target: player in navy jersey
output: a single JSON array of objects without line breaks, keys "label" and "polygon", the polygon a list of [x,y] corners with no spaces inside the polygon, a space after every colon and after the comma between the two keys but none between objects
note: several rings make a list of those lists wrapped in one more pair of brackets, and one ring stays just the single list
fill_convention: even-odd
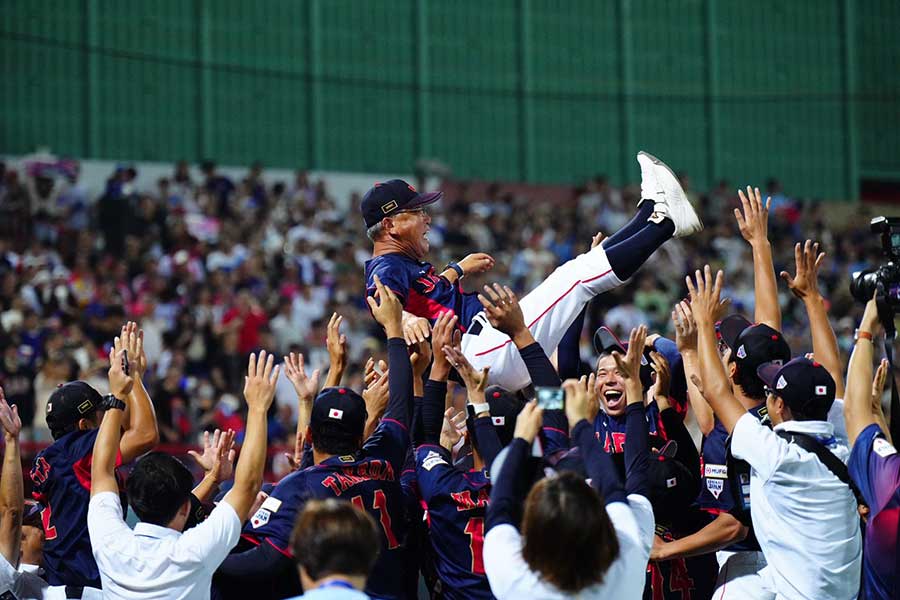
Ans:
[{"label": "player in navy jersey", "polygon": [[[374,243],[372,260],[367,261],[365,270],[368,295],[374,294],[373,276],[377,275],[400,298],[407,313],[407,341],[422,341],[427,336],[430,325],[443,311],[452,310],[459,318],[459,327],[463,333],[462,348],[469,362],[478,370],[490,365],[492,382],[512,392],[528,385],[528,373],[510,338],[493,327],[481,313],[482,308],[475,294],[462,292],[460,281],[467,273],[482,273],[493,267],[494,259],[484,253],[471,254],[458,263],[450,263],[440,272],[424,260],[429,250],[428,233],[431,223],[424,207],[440,199],[441,192],[421,194],[401,179],[377,184],[366,193],[360,206],[369,239]],[[520,301],[525,320],[536,339],[549,355],[555,350],[570,326],[592,298],[622,284],[669,238],[689,235],[702,229],[702,225],[673,172],[663,162],[641,151],[637,157],[642,172],[641,197],[637,213],[627,225],[599,245],[560,266],[536,288]]]},{"label": "player in navy jersey", "polygon": [[859,597],[866,600],[888,600],[896,597],[897,584],[898,528],[900,524],[900,455],[892,443],[881,405],[885,381],[889,374],[889,366],[886,360],[882,360],[873,386],[872,363],[874,356],[874,337],[878,335],[880,328],[876,301],[872,299],[868,303],[857,333],[857,337],[848,371],[844,410],[849,440],[853,445],[848,465],[849,474],[869,508],[865,529],[862,592]]},{"label": "player in navy jersey", "polygon": [[[44,506],[41,514],[45,537],[43,552],[46,577],[50,586],[66,586],[70,588],[101,588],[99,572],[92,554],[87,525],[87,513],[90,496],[92,453],[107,399],[85,382],[77,381],[64,384],[54,391],[47,402],[46,419],[55,442],[36,456],[30,475],[33,485],[33,496]],[[146,356],[138,350],[138,337],[144,335],[132,321],[123,327],[114,344],[115,349],[128,349],[129,367],[135,381],[129,403],[132,408],[120,441],[116,466],[124,464],[153,449],[158,442],[159,436],[153,407],[142,381],[147,362]]]},{"label": "player in navy jersey", "polygon": [[[447,599],[493,599],[485,573],[482,553],[484,522],[490,491],[488,468],[504,444],[511,440],[519,404],[511,395],[493,391],[485,400],[486,372],[476,373],[457,347],[453,347],[457,318],[448,311],[439,317],[432,332],[433,362],[425,390],[421,412],[421,431],[416,440],[416,470],[418,485],[427,510],[428,529],[438,581],[435,592]],[[445,438],[442,432],[447,381],[452,366],[457,369],[467,388],[470,416],[466,433],[472,448],[473,469],[465,470],[453,466],[450,451],[455,440]]]},{"label": "player in navy jersey", "polygon": [[[259,580],[262,586],[273,577],[287,577],[293,568],[290,538],[296,516],[307,500],[333,498],[344,500],[369,513],[379,526],[382,548],[365,590],[373,598],[398,599],[407,597],[403,546],[406,540],[406,522],[400,476],[410,444],[409,429],[412,418],[412,370],[406,344],[402,337],[401,306],[394,294],[375,279],[379,289],[378,302],[369,297],[369,303],[376,320],[384,326],[388,336],[389,380],[389,397],[387,409],[374,434],[364,442],[364,430],[367,418],[365,400],[349,388],[333,387],[322,390],[313,403],[307,435],[311,443],[314,465],[288,475],[274,489],[258,511],[251,518],[244,532],[255,538],[259,545],[253,550],[228,556],[219,572],[225,576]],[[267,595],[265,587],[257,587],[256,597],[283,597]],[[220,579],[217,587],[227,597],[228,593]]]}]

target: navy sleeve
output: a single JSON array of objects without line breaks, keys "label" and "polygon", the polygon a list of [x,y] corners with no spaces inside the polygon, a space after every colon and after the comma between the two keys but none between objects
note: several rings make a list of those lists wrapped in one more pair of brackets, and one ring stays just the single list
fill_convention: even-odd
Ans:
[{"label": "navy sleeve", "polygon": [[612,459],[603,449],[596,438],[592,425],[586,420],[582,420],[572,429],[572,439],[577,445],[585,465],[586,472],[591,480],[591,485],[601,493],[606,504],[626,501],[626,495]]},{"label": "navy sleeve", "polygon": [[626,406],[626,440],[624,449],[626,470],[626,480],[625,485],[627,494],[636,494],[647,496],[648,490],[647,472],[649,460],[648,429],[645,412],[645,408],[642,403],[633,403]]},{"label": "navy sleeve", "polygon": [[498,525],[509,524],[518,528],[525,497],[529,487],[526,480],[525,466],[531,449],[529,444],[521,438],[514,438],[509,446],[500,472],[493,478],[491,496],[486,515],[486,532]]},{"label": "navy sleeve", "polygon": [[376,289],[373,276],[377,274],[382,284],[392,290],[397,296],[404,308],[407,302],[410,283],[407,269],[400,265],[393,265],[386,259],[379,262],[368,275],[366,283],[366,292],[367,296],[374,296]]},{"label": "navy sleeve", "polygon": [[402,338],[392,338],[387,341],[389,368],[389,398],[387,407],[383,419],[392,419],[408,430],[412,419],[412,408],[413,377],[411,364],[406,343]]},{"label": "navy sleeve", "polygon": [[660,413],[660,417],[666,432],[667,438],[676,442],[678,447],[678,451],[675,458],[689,469],[690,473],[697,476],[699,486],[700,462],[700,457],[696,447],[690,434],[685,426],[682,418],[675,409],[670,407]]},{"label": "navy sleeve", "polygon": [[299,468],[296,470],[302,470],[311,466],[313,466],[314,462],[312,447],[311,443],[305,441],[301,457],[301,462]]},{"label": "navy sleeve", "polygon": [[485,468],[489,471],[496,457],[503,448],[491,417],[482,417],[474,420],[474,431],[473,433],[479,453],[485,464]]},{"label": "navy sleeve", "polygon": [[416,478],[422,498],[427,503],[431,502],[434,497],[440,495],[448,495],[464,488],[464,478],[461,472],[452,466],[450,453],[444,448],[434,444],[423,444],[416,449]]},{"label": "navy sleeve", "polygon": [[858,488],[874,515],[888,504],[900,483],[900,454],[886,439],[879,426],[873,423],[866,427],[859,435],[854,443],[848,463],[848,470],[851,478]]},{"label": "navy sleeve", "polygon": [[428,380],[425,385],[421,414],[422,428],[422,437],[414,441],[417,446],[424,443],[439,444],[441,431],[443,423],[443,415],[445,408],[447,389],[447,381],[438,381]]},{"label": "navy sleeve", "polygon": [[411,430],[411,438],[415,447],[419,440],[423,439],[423,434],[421,416],[423,397],[417,396],[413,396],[413,408]]},{"label": "navy sleeve", "polygon": [[519,353],[524,362],[527,369],[533,385],[537,387],[561,387],[561,380],[543,349],[539,343],[535,342],[519,350]]},{"label": "navy sleeve", "polygon": [[239,577],[245,580],[249,579],[253,580],[262,579],[267,581],[275,577],[280,576],[287,570],[294,568],[294,561],[286,555],[268,543],[264,542],[252,549],[241,553],[231,554],[227,556],[218,569],[219,574],[231,577]]},{"label": "navy sleeve", "polygon": [[571,378],[579,378],[582,374],[582,368],[580,352],[580,340],[586,312],[586,308],[584,308],[569,328],[565,333],[557,349],[557,360],[559,371],[559,377],[563,380]]}]

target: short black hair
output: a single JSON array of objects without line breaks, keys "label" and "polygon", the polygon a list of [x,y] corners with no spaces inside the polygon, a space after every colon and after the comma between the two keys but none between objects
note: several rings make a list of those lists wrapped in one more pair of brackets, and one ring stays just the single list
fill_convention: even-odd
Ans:
[{"label": "short black hair", "polygon": [[161,452],[152,452],[139,459],[127,480],[127,491],[132,509],[141,521],[164,527],[170,523],[180,509],[189,498],[194,484],[192,475],[185,465],[176,458]]},{"label": "short black hair", "polygon": [[318,451],[324,454],[341,456],[353,454],[360,450],[360,438],[354,438],[348,435],[346,431],[339,426],[328,423],[324,423],[312,428],[312,446]]},{"label": "short black hair", "polygon": [[766,398],[765,386],[763,381],[759,377],[755,370],[750,368],[742,368],[742,365],[737,363],[733,355],[729,356],[729,362],[735,362],[736,370],[733,379],[734,384],[738,385],[746,396],[751,399],[758,401],[764,401]]},{"label": "short black hair", "polygon": [[307,575],[315,581],[331,575],[368,576],[377,558],[381,545],[374,521],[369,514],[346,501],[334,499],[308,501],[297,518],[293,532],[291,544],[296,563],[305,570]]}]

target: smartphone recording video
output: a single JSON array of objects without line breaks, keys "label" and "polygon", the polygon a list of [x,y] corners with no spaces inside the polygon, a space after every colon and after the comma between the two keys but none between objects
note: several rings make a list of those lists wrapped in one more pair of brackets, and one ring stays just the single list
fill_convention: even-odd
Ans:
[{"label": "smartphone recording video", "polygon": [[565,394],[563,388],[553,387],[535,387],[537,403],[539,407],[544,410],[563,410]]}]

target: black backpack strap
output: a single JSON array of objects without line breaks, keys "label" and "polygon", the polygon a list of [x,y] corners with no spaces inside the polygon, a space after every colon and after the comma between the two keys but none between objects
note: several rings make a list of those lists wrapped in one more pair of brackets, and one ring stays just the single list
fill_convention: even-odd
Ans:
[{"label": "black backpack strap", "polygon": [[777,431],[777,435],[790,442],[794,443],[800,447],[814,454],[824,466],[836,476],[841,481],[847,485],[853,493],[856,499],[858,504],[866,505],[866,503],[857,487],[850,477],[849,472],[845,464],[826,447],[814,437],[807,434],[797,432]]}]

